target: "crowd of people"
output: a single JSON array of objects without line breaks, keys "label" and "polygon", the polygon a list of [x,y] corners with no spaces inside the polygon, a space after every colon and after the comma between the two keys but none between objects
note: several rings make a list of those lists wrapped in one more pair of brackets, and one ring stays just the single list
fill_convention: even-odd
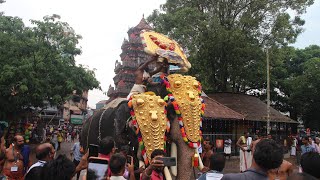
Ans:
[{"label": "crowd of people", "polygon": [[[225,142],[229,142],[225,146],[224,155],[214,152],[213,143],[207,139],[204,142],[202,147],[204,151],[201,156],[205,167],[210,167],[210,169],[202,169],[207,172],[199,178],[200,180],[209,179],[263,179],[263,177],[257,177],[263,175],[267,179],[275,180],[296,179],[307,179],[311,177],[320,178],[320,171],[317,170],[320,164],[319,138],[317,137],[313,138],[308,136],[298,139],[298,140],[294,137],[290,154],[297,157],[297,162],[298,168],[293,167],[295,166],[291,163],[283,159],[283,155],[285,152],[284,146],[277,143],[272,139],[272,135],[260,136],[256,136],[253,140],[250,136],[250,134],[245,132],[236,142],[236,146],[239,147],[240,155],[240,174],[232,174],[223,176],[222,171],[225,164],[225,157],[230,155],[230,149],[225,149],[230,147],[230,140],[226,139]],[[259,162],[257,158],[259,157],[257,153],[259,145],[268,141],[274,146],[278,146],[277,152],[273,152],[269,155],[265,154],[265,159]],[[263,163],[267,163],[268,159],[274,161],[281,156],[281,163],[277,165],[268,165],[269,167],[264,167]],[[298,174],[294,173],[297,168]],[[264,173],[260,173],[262,168]]]},{"label": "crowd of people", "polygon": [[[60,155],[56,157],[56,151],[55,144],[46,142],[38,145],[35,150],[36,157],[38,161],[32,164],[30,158],[30,147],[24,144],[24,138],[17,134],[8,148],[5,147],[3,138],[1,138],[1,162],[2,178],[10,180],[10,179],[41,180],[39,179],[52,180],[69,180],[75,177],[79,180],[81,171],[86,169],[85,175],[81,178],[89,180],[103,179],[112,180],[133,180],[137,179],[148,180],[161,180],[165,179],[164,166],[164,162],[159,158],[167,156],[163,150],[157,149],[152,152],[150,164],[146,168],[134,166],[135,162],[133,156],[128,162],[128,147],[124,146],[117,150],[115,142],[112,137],[105,137],[100,141],[98,151],[97,158],[108,161],[108,167],[103,173],[103,177],[99,177],[98,173],[87,167],[90,161],[89,152],[83,152],[82,148],[79,142],[74,143],[71,149],[72,160],[65,155]],[[244,163],[251,166],[245,169],[240,166],[240,173],[236,173],[224,174],[223,172],[226,162],[226,158],[223,153],[217,153],[212,150],[213,144],[209,141],[204,141],[202,145],[204,149],[201,157],[205,166],[202,170],[202,175],[197,179],[202,180],[239,180],[270,179],[274,180],[278,179],[283,180],[287,179],[291,180],[300,179],[320,179],[320,154],[311,145],[308,137],[304,138],[301,146],[300,171],[295,173],[292,164],[284,159],[284,154],[283,147],[270,138],[261,137],[254,141],[248,147],[247,140],[249,136],[245,133],[243,137],[240,137],[237,143],[241,151],[250,152],[251,159],[246,158],[246,154],[242,154],[243,160],[252,161]],[[243,165],[242,161],[239,165]]]},{"label": "crowd of people", "polygon": [[73,128],[70,126],[62,125],[60,126],[47,126],[43,131],[43,141],[53,143],[54,145],[55,150],[57,151],[61,149],[61,143],[65,141],[66,142],[75,142],[75,140],[79,138],[80,130],[78,129]]}]

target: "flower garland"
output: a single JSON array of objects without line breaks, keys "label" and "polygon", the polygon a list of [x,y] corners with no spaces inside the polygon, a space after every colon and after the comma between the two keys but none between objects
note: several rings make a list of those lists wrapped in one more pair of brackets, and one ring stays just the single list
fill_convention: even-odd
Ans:
[{"label": "flower garland", "polygon": [[[180,108],[172,93],[170,83],[165,75],[161,75],[162,83],[163,84],[166,86],[166,91],[167,89],[168,95],[163,99],[167,102],[170,100],[173,105],[176,115],[177,113],[180,129],[181,134],[183,138],[183,139],[187,145],[191,148],[196,148],[200,147],[201,140],[200,138],[198,142],[192,142],[187,138],[187,134],[186,134],[184,125],[183,120],[182,114],[181,113]],[[199,134],[201,138],[202,136],[202,123],[204,112],[205,106],[204,101],[201,97],[201,85],[199,81],[198,92],[198,94],[202,104],[201,109],[200,121],[200,125]]]},{"label": "flower garland", "polygon": [[[131,96],[128,103],[128,106],[130,110],[130,114],[132,118],[132,125],[136,127],[137,128],[135,133],[138,137],[139,147],[141,150],[141,154],[144,160],[145,165],[147,165],[149,164],[149,160],[148,160],[144,143],[142,139],[142,135],[138,124],[137,121],[133,107],[132,102],[132,96]],[[167,134],[169,133],[170,129],[170,123],[168,119],[166,118],[167,124],[167,127],[166,132],[164,136],[164,152],[166,152],[166,148]],[[165,117],[167,117],[167,113],[166,108],[164,111]]]}]

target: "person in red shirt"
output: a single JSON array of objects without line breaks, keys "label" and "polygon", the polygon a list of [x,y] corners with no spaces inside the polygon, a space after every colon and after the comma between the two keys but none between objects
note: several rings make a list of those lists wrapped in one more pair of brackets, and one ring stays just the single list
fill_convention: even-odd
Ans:
[{"label": "person in red shirt", "polygon": [[101,140],[99,144],[99,153],[98,157],[100,158],[104,158],[108,160],[109,161],[113,153],[114,154],[116,150],[115,143],[115,142],[113,138],[114,137],[108,136],[107,136]]},{"label": "person in red shirt", "polygon": [[[98,157],[101,158],[107,159],[109,162],[111,157],[115,152],[116,150],[114,138],[110,136],[107,136],[101,140],[99,144],[99,152]],[[110,168],[108,168],[107,173],[107,177],[111,177],[111,173]]]},{"label": "person in red shirt", "polygon": [[164,180],[164,165],[162,160],[159,160],[159,158],[167,156],[166,155],[166,154],[163,150],[157,149],[156,149],[152,152],[151,156],[151,160],[150,164],[145,170],[142,174],[141,178],[139,179],[144,180]]}]

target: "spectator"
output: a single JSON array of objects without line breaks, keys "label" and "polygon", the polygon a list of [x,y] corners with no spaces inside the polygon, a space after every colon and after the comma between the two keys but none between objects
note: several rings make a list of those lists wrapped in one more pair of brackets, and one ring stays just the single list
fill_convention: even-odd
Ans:
[{"label": "spectator", "polygon": [[164,178],[164,166],[163,161],[158,159],[158,158],[165,157],[166,155],[166,154],[163,150],[157,149],[156,149],[152,152],[151,157],[151,161],[149,166],[147,167],[142,175],[141,179],[144,180],[163,180]]},{"label": "spectator", "polygon": [[76,134],[75,130],[73,130],[71,134],[71,138],[72,142],[74,142]]},{"label": "spectator", "polygon": [[249,133],[245,132],[244,131],[244,135],[239,138],[236,144],[240,149],[240,172],[246,171],[247,169],[251,167],[252,157],[250,149],[250,147],[248,147],[248,144],[252,145],[248,141],[249,137]]},{"label": "spectator", "polygon": [[68,159],[65,155],[59,155],[55,160],[48,162],[43,166],[42,175],[42,179],[47,180],[71,180],[72,176],[73,177],[75,170],[76,172],[76,167],[72,161]]},{"label": "spectator", "polygon": [[289,162],[285,160],[283,160],[283,161],[279,168],[270,170],[268,172],[269,179],[271,179],[286,180],[288,176],[290,176],[292,174],[293,170],[293,165]]},{"label": "spectator", "polygon": [[[78,166],[82,157],[82,155],[80,151],[80,142],[76,142],[71,149],[71,157],[73,154],[73,163],[76,165],[74,166]],[[76,180],[78,180],[80,176],[80,172],[81,172],[80,170],[77,174]]]},{"label": "spectator", "polygon": [[[107,159],[109,161],[111,157],[115,152],[116,148],[115,147],[115,142],[112,136],[107,136],[101,140],[99,144],[99,152],[98,157],[101,158]],[[109,169],[108,167],[107,173],[107,177],[110,177],[111,175],[110,167]]]},{"label": "spectator", "polygon": [[[125,171],[126,163],[126,157],[122,154],[118,153],[113,155],[112,156],[110,159],[109,165],[111,173],[111,175],[110,180],[126,180],[123,176]],[[127,164],[127,165],[129,172],[130,176],[130,180],[135,180],[134,171],[133,158],[131,158],[131,164]]]},{"label": "spectator", "polygon": [[280,167],[281,164],[283,160],[283,151],[281,147],[273,140],[269,139],[263,139],[256,145],[251,168],[242,173],[226,174],[222,177],[222,180],[268,180],[268,178],[267,171],[273,169]]},{"label": "spectator", "polygon": [[289,180],[316,180],[318,179],[308,174],[304,173],[295,173],[291,175],[286,179]]},{"label": "spectator", "polygon": [[291,137],[293,138],[292,142],[291,151],[290,155],[292,156],[296,156],[296,152],[297,148],[296,150],[298,143],[298,139],[297,141],[296,137]]},{"label": "spectator", "polygon": [[224,144],[224,152],[225,156],[229,156],[229,160],[231,157],[231,147],[232,141],[229,137],[225,139]]},{"label": "spectator", "polygon": [[41,180],[41,172],[44,165],[49,161],[54,159],[55,151],[54,147],[49,143],[45,143],[38,145],[36,149],[36,157],[38,160],[38,162],[32,165],[29,169],[25,177],[25,180]]},{"label": "spectator", "polygon": [[54,133],[53,131],[52,139],[51,140],[53,144],[54,142],[54,147],[57,152],[58,150],[58,138],[56,130]]},{"label": "spectator", "polygon": [[98,157],[107,159],[109,161],[112,154],[114,154],[116,149],[115,146],[115,142],[113,138],[109,136],[108,136],[104,138],[100,141],[99,146],[99,155]]},{"label": "spectator", "polygon": [[20,135],[16,135],[14,138],[13,142],[7,150],[6,148],[5,157],[6,159],[3,170],[3,174],[9,178],[7,179],[23,179],[25,171],[28,167],[29,161],[29,153],[30,151],[28,147],[26,148],[24,144],[24,138]]},{"label": "spectator", "polygon": [[204,151],[203,152],[201,155],[202,157],[201,156],[204,166],[206,167],[210,167],[210,157],[212,156],[213,152],[212,147],[213,149],[213,145],[211,141],[207,140],[203,142]]},{"label": "spectator", "polygon": [[319,153],[320,153],[320,138],[318,137],[316,137],[315,142],[316,151]]},{"label": "spectator", "polygon": [[263,138],[263,136],[261,135],[257,135],[257,136],[256,140],[253,141],[250,146],[251,152],[253,155],[254,153],[255,147],[258,142],[260,142]]},{"label": "spectator", "polygon": [[316,149],[315,145],[315,141],[312,139],[313,138],[309,136],[309,139],[308,140],[310,145],[315,149]]},{"label": "spectator", "polygon": [[61,129],[60,128],[58,134],[57,132],[58,144],[58,150],[62,149],[61,148],[61,144],[63,140],[63,133]]},{"label": "spectator", "polygon": [[69,132],[67,132],[67,142],[71,142],[71,133]]},{"label": "spectator", "polygon": [[301,147],[301,155],[302,155],[308,152],[314,152],[316,151],[314,147],[312,147],[309,141],[309,138],[308,137],[304,137],[302,141],[303,145]]},{"label": "spectator", "polygon": [[[0,129],[0,138],[1,136],[0,141],[1,139],[0,146],[0,172],[3,168],[3,165],[5,161],[5,153],[6,149],[5,144],[4,131],[1,130],[1,127]],[[1,173],[0,175],[0,179],[4,178],[4,177]]]},{"label": "spectator", "polygon": [[223,176],[222,172],[225,166],[225,157],[221,154],[215,154],[211,156],[210,161],[210,171],[200,176],[198,180],[220,180]]},{"label": "spectator", "polygon": [[320,157],[319,153],[315,152],[307,152],[301,156],[301,167],[303,172],[306,173],[307,173],[317,178],[320,178],[320,169],[319,171],[320,163]]}]

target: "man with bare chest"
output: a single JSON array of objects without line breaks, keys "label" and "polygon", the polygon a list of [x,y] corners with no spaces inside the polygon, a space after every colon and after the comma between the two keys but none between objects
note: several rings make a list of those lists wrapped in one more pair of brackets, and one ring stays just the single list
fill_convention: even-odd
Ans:
[{"label": "man with bare chest", "polygon": [[204,149],[204,152],[202,154],[203,165],[206,167],[210,167],[210,159],[213,154],[213,149],[212,151],[213,144],[209,141],[204,141],[203,145]]},{"label": "man with bare chest", "polygon": [[245,132],[244,131],[244,135],[239,138],[236,144],[240,149],[240,172],[244,172],[245,171],[251,167],[252,159],[251,150],[250,148],[251,142],[248,142],[249,137],[249,133]]},{"label": "man with bare chest", "polygon": [[24,167],[23,156],[21,152],[22,149],[24,145],[24,139],[22,136],[18,135],[16,135],[13,142],[7,150],[6,148],[5,155],[5,162],[3,170],[4,175],[6,176],[8,180],[18,180],[23,179],[24,175]]},{"label": "man with bare chest", "polygon": [[280,167],[276,169],[269,170],[268,173],[269,180],[286,180],[288,176],[290,176],[292,174],[293,170],[293,165],[289,162],[285,160],[284,159]]}]

